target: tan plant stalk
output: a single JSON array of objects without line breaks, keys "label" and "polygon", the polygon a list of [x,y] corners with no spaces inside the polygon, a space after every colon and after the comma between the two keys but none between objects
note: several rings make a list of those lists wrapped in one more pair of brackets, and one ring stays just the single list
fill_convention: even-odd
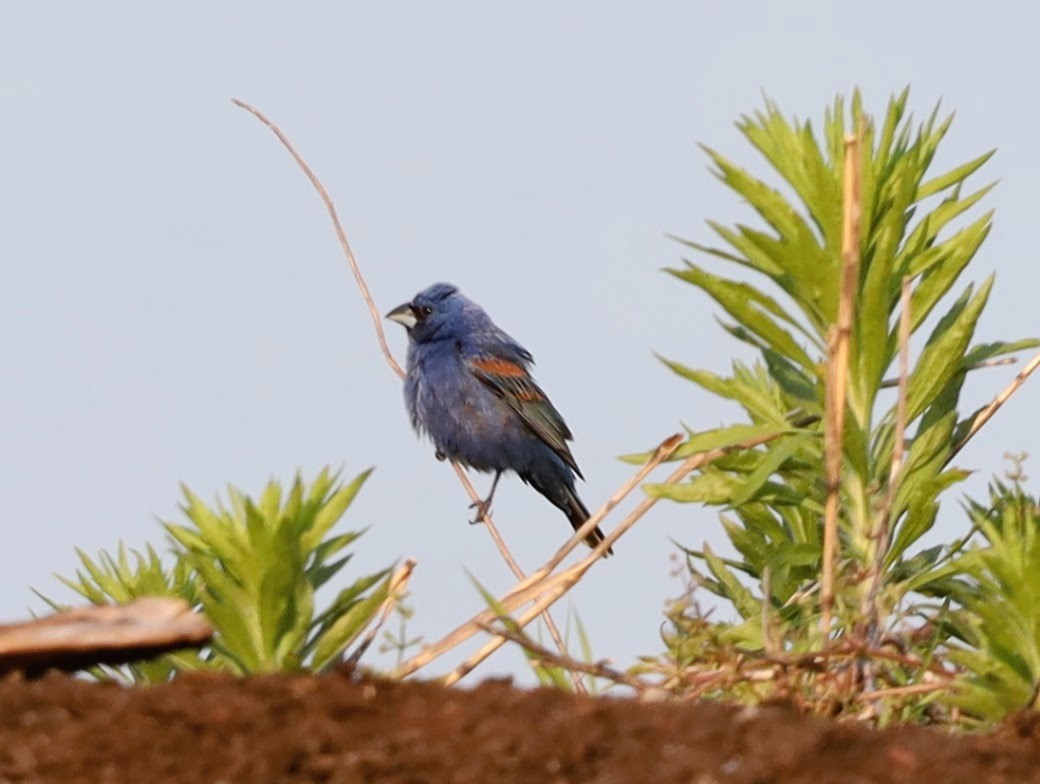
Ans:
[{"label": "tan plant stalk", "polygon": [[843,220],[838,312],[836,325],[829,336],[824,435],[826,489],[821,596],[821,631],[825,639],[830,634],[834,597],[834,585],[837,554],[837,528],[843,459],[843,437],[847,398],[848,368],[855,296],[858,284],[860,201],[860,134],[846,136],[843,184]]},{"label": "tan plant stalk", "polygon": [[[527,623],[569,591],[607,550],[652,508],[659,498],[648,495],[581,561],[558,573],[550,574],[546,564],[533,575],[496,601],[496,607],[503,612],[509,613],[531,601],[535,605],[515,622],[522,629]],[[438,641],[404,663],[395,673],[398,677],[408,676],[476,634],[483,625],[489,624],[498,618],[499,612],[492,609],[485,609]],[[775,433],[758,437],[733,445],[695,454],[684,460],[661,484],[676,484],[694,471],[725,455],[737,450],[750,449],[778,438],[785,433]],[[501,637],[491,641],[444,679],[449,683],[454,683],[481,663],[505,642]],[[674,450],[675,436],[663,442],[642,470],[647,472]]]},{"label": "tan plant stalk", "polygon": [[[254,106],[238,99],[232,99],[232,103],[250,113],[272,131],[307,177],[318,193],[328,212],[341,247],[371,318],[379,347],[388,365],[399,378],[404,379],[405,372],[390,351],[383,328],[381,314],[375,303],[349,243],[331,196],[306,161],[283,131],[262,112]],[[502,557],[518,579],[524,579],[524,574],[509,550],[488,512],[484,510],[480,517],[485,524]],[[554,642],[563,655],[567,655],[566,648],[558,628],[548,612],[544,616],[544,621]],[[461,467],[453,461],[455,470],[472,501],[478,503],[482,500],[469,481]],[[580,681],[580,676],[575,675],[575,688],[584,691],[584,686]]]},{"label": "tan plant stalk", "polygon": [[954,447],[947,462],[951,461],[976,433],[981,429],[1018,389],[1022,387],[1029,377],[1040,365],[1040,354],[1036,354],[1023,368],[1006,388],[1000,393],[984,408],[976,414],[967,433]]}]

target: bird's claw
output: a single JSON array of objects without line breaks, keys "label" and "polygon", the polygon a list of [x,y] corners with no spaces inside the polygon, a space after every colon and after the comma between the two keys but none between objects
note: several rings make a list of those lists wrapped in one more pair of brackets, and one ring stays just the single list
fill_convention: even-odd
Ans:
[{"label": "bird's claw", "polygon": [[477,509],[474,519],[469,520],[470,525],[474,525],[483,522],[485,518],[489,516],[490,510],[490,503],[485,500],[483,501],[475,501],[469,505],[469,509]]},{"label": "bird's claw", "polygon": [[438,450],[439,451],[435,451],[435,458],[439,461],[443,462],[447,459],[445,454],[442,452]]}]

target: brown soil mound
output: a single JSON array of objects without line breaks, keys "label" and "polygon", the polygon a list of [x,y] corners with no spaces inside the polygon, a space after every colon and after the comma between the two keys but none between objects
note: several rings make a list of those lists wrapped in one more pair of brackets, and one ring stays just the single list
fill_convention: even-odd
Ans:
[{"label": "brown soil mound", "polygon": [[740,709],[711,704],[649,704],[609,698],[578,698],[550,690],[523,691],[493,681],[468,692],[421,683],[357,682],[340,674],[323,677],[270,676],[241,679],[190,675],[165,686],[126,688],[54,675],[33,682],[9,677],[0,683],[0,782],[163,782],[336,782],[473,782],[500,784],[515,782],[638,782],[700,784],[791,782],[940,782],[944,784],[1040,781],[1040,721],[1025,716],[992,735],[953,737],[914,727],[879,732],[798,715],[780,708]]}]

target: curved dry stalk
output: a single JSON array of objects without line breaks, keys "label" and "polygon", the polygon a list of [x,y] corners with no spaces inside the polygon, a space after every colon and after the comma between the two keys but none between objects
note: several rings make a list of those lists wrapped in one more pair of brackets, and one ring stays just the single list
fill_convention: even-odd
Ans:
[{"label": "curved dry stalk", "polygon": [[[328,212],[341,247],[371,318],[380,350],[389,366],[401,380],[406,376],[405,372],[390,351],[383,328],[381,314],[376,305],[348,241],[332,199],[320,180],[281,129],[257,108],[239,99],[232,98],[232,103],[252,114],[274,134],[286,149],[317,191]],[[524,574],[510,552],[488,512],[482,509],[480,517],[503,558],[519,580],[524,580]],[[563,655],[567,655],[565,644],[557,626],[549,613],[545,613],[544,620],[551,637]],[[472,501],[478,502],[482,500],[476,492],[462,468],[456,461],[451,461],[456,473]],[[580,691],[585,691],[578,675],[571,673],[575,678],[575,687]]]},{"label": "curved dry stalk", "polygon": [[478,521],[485,524],[492,539],[498,548],[503,559],[517,578],[522,580],[525,576],[521,568],[512,555],[485,507],[481,505],[482,500],[472,484],[463,467],[456,461],[450,462],[460,482],[473,502],[477,505],[479,512]]},{"label": "curved dry stalk", "polygon": [[1003,405],[1027,380],[1040,364],[1040,354],[1036,354],[1016,376],[1009,385],[975,416],[967,433],[953,448],[947,462],[951,461],[968,442],[993,416]]},{"label": "curved dry stalk", "polygon": [[[522,629],[527,623],[569,591],[604,553],[657,503],[659,497],[647,496],[582,560],[561,572],[549,575],[544,566],[496,602],[497,610],[487,609],[480,612],[435,643],[414,656],[395,670],[396,677],[406,677],[478,633],[482,624],[493,623],[502,612],[509,613],[529,602],[535,605],[515,622]],[[753,448],[778,438],[785,433],[776,433],[752,439],[733,445],[695,454],[686,459],[662,484],[676,484],[692,472],[725,455],[737,450]],[[504,638],[498,637],[488,643],[444,679],[449,684],[457,682],[504,644]],[[672,436],[664,441],[637,475],[643,475],[667,457],[677,447],[676,437]],[[623,486],[632,489],[636,484],[630,481]]]},{"label": "curved dry stalk", "polygon": [[379,346],[388,364],[402,380],[405,376],[405,372],[397,362],[390,351],[382,325],[382,317],[374,302],[349,243],[340,221],[332,199],[319,179],[285,134],[257,108],[236,98],[232,98],[232,103],[254,115],[257,119],[271,130],[287,150],[318,192],[329,214],[344,254],[370,313]]},{"label": "curved dry stalk", "polygon": [[[399,667],[395,672],[396,677],[405,677],[415,672],[479,632],[479,623],[492,623],[499,615],[494,610],[485,609],[447,634],[435,643],[425,648]],[[646,464],[589,519],[593,524],[604,516],[607,510],[612,509],[632,491],[642,479],[673,451],[677,444],[675,435],[664,442]],[[538,595],[545,589],[543,585],[550,572],[547,564],[519,583],[497,605],[503,612],[510,612]],[[594,562],[602,555],[598,547],[589,558]],[[611,542],[616,540],[615,532],[610,533]],[[553,563],[559,552],[548,562]],[[643,504],[648,500],[652,503],[655,499],[644,499]],[[575,541],[580,536],[577,532],[574,536]],[[601,552],[606,552],[609,542]],[[561,550],[567,550],[567,544]]]},{"label": "curved dry stalk", "polygon": [[[479,512],[479,520],[486,525],[488,532],[503,558],[517,579],[523,581],[526,575],[514,558],[505,542],[481,501],[464,470],[456,461],[452,461],[452,465],[460,481],[473,501],[478,505]],[[565,643],[551,615],[546,611],[543,615],[543,620],[554,643],[563,656],[568,656]],[[577,693],[586,694],[587,690],[579,672],[575,670],[568,670]]]}]

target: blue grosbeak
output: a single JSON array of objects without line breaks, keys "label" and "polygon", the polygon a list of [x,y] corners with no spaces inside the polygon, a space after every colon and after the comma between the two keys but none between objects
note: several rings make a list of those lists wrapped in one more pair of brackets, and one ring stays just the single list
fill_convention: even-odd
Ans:
[{"label": "blue grosbeak", "polygon": [[[495,474],[488,498],[475,506],[487,511],[502,473],[511,470],[564,512],[576,531],[590,516],[575,490],[575,476],[582,476],[567,443],[573,437],[564,420],[529,373],[533,356],[494,323],[485,311],[451,284],[437,283],[417,294],[413,300],[387,313],[387,318],[405,326],[409,339],[404,396],[415,430],[431,437],[439,458],[447,457],[476,470]],[[594,548],[604,537],[598,526],[584,541]]]}]

